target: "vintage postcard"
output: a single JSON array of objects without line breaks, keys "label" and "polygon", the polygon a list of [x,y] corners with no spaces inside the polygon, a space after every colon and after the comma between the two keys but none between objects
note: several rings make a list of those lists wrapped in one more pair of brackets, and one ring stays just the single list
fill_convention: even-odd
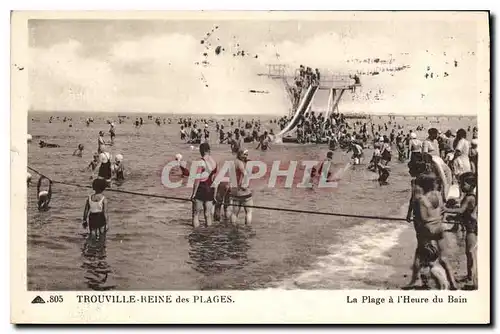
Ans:
[{"label": "vintage postcard", "polygon": [[490,324],[490,41],[488,12],[11,12],[11,118],[11,319],[12,323],[267,324],[364,324],[369,323]]}]

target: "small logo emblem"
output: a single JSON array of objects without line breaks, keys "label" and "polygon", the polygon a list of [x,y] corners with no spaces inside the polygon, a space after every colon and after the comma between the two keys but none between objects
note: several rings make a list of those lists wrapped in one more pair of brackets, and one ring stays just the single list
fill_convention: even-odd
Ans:
[{"label": "small logo emblem", "polygon": [[34,298],[31,303],[34,304],[40,304],[45,303],[44,299],[40,296],[38,296]]}]

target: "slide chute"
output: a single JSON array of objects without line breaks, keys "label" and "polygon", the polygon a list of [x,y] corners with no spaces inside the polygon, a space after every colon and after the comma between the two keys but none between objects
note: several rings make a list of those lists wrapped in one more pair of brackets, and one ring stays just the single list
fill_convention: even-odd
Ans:
[{"label": "slide chute", "polygon": [[282,137],[287,133],[293,130],[298,124],[301,118],[309,109],[316,93],[320,87],[316,85],[310,85],[300,103],[291,121],[287,124],[285,128],[278,133],[275,138],[275,142],[282,142]]}]

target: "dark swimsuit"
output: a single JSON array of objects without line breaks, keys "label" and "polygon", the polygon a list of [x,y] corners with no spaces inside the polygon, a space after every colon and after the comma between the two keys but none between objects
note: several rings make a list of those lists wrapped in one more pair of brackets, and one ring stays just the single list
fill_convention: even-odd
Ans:
[{"label": "dark swimsuit", "polygon": [[[477,234],[478,232],[478,227],[477,218],[473,218],[473,213],[475,209],[471,210],[467,210],[461,215],[461,219],[465,227],[467,233]],[[476,195],[472,194],[467,194],[462,201],[462,203],[466,200],[468,196],[473,196],[475,200],[476,199]],[[476,205],[477,207],[477,202]]]},{"label": "dark swimsuit", "polygon": [[[211,172],[207,179],[200,181],[195,195],[194,198],[201,201],[206,202],[212,201],[214,198],[214,189],[212,186],[213,179],[217,171],[217,167],[215,167]],[[208,166],[207,162],[203,159],[202,159],[205,163]]]},{"label": "dark swimsuit", "polygon": [[124,174],[123,167],[120,165],[118,169],[116,171],[116,180],[124,180]]},{"label": "dark swimsuit", "polygon": [[111,166],[111,158],[110,156],[106,156],[108,157],[108,161],[105,163],[101,163],[98,173],[98,176],[106,180],[107,180],[111,179],[112,175]]}]

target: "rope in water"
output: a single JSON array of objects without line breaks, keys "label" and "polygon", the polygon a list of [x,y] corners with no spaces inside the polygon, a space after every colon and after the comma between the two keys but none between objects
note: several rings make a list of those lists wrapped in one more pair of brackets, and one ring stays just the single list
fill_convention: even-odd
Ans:
[{"label": "rope in water", "polygon": [[[335,216],[339,217],[354,218],[395,221],[406,221],[405,218],[376,216],[370,215],[361,215],[327,212],[293,209],[254,205],[250,206],[240,205],[243,207],[266,210],[276,211],[305,214]],[[109,188],[105,191],[128,194],[138,196],[157,198],[187,202],[191,202],[191,199],[187,198],[143,193]],[[28,169],[48,179],[54,183],[81,188],[91,188],[93,187],[54,180],[33,168],[28,165]],[[240,206],[239,204],[229,204],[227,205]]]}]

